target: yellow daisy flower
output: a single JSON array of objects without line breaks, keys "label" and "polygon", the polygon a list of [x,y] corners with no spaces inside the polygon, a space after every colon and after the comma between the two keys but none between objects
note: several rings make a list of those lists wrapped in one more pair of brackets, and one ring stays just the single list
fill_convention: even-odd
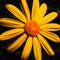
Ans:
[{"label": "yellow daisy flower", "polygon": [[47,53],[49,55],[54,55],[54,52],[51,47],[48,43],[44,37],[45,37],[54,42],[60,42],[59,37],[55,34],[50,31],[56,31],[60,30],[60,25],[56,23],[48,23],[50,22],[57,17],[58,13],[57,15],[57,12],[52,12],[48,14],[45,16],[47,9],[47,5],[44,3],[42,3],[39,7],[39,0],[33,0],[33,3],[31,15],[29,9],[29,8],[27,4],[27,1],[25,0],[21,0],[24,10],[22,8],[22,12],[15,6],[11,4],[7,4],[6,7],[11,13],[19,19],[20,20],[17,20],[9,18],[0,18],[0,24],[7,27],[11,27],[14,28],[5,32],[0,35],[0,40],[7,40],[11,38],[16,37],[18,35],[22,34],[22,36],[21,36],[8,47],[7,50],[13,52],[17,50],[15,49],[18,49],[21,45],[22,47],[22,45],[26,40],[26,43],[24,49],[23,49],[21,58],[24,58],[26,60],[30,54],[33,46],[34,55],[36,60],[41,60],[42,58],[42,56],[41,45]]}]

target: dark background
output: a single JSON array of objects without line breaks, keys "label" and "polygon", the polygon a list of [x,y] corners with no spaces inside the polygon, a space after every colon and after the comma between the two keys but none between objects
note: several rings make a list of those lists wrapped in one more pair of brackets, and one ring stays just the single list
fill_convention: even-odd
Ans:
[{"label": "dark background", "polygon": [[[0,41],[0,60],[21,60],[20,57],[21,57],[21,53],[25,44],[25,43],[17,50],[15,52],[11,53],[6,50],[6,49],[10,43],[11,44],[15,39],[16,41],[17,37],[6,41]],[[45,3],[47,4],[48,8],[47,13],[54,11],[58,12],[59,16],[53,21],[51,22],[55,23],[53,22],[60,24],[60,0],[40,0],[40,4]],[[20,9],[21,9],[20,4],[19,6],[20,1],[18,0],[0,0],[0,18],[4,17],[15,18],[5,7],[5,5],[9,3],[10,4],[12,4],[16,6]],[[42,53],[43,57],[42,55],[42,60],[60,60],[60,43],[55,43],[51,41],[48,40],[48,41],[53,49],[55,53],[55,54],[56,55],[52,56],[47,55],[47,54],[43,49],[42,47]],[[8,28],[0,25],[0,34],[9,29],[10,29],[12,28]],[[28,59],[29,60],[34,60],[34,58],[33,49]],[[30,0],[27,0],[30,10],[31,10],[32,2],[34,1]],[[60,32],[59,31],[57,32],[53,32],[59,35],[60,37]]]}]

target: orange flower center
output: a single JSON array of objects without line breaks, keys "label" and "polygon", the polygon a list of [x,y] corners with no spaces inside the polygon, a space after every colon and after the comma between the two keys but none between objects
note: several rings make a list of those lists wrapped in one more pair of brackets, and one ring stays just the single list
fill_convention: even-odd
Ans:
[{"label": "orange flower center", "polygon": [[28,21],[25,25],[25,30],[29,35],[34,36],[38,34],[40,29],[39,30],[39,26],[35,21],[32,20]]}]

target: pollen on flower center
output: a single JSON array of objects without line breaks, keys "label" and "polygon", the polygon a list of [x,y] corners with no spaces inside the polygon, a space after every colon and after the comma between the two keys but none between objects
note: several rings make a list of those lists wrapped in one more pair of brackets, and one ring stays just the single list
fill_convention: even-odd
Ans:
[{"label": "pollen on flower center", "polygon": [[34,36],[38,34],[40,29],[39,30],[39,25],[37,24],[38,23],[32,20],[31,20],[27,22],[26,22],[25,26],[25,30],[29,35]]}]

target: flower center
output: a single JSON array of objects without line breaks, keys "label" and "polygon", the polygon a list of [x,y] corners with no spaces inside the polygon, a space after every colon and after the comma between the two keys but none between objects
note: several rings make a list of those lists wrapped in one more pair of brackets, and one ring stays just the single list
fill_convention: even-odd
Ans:
[{"label": "flower center", "polygon": [[39,30],[39,26],[35,21],[32,20],[28,21],[25,25],[25,30],[29,35],[34,36],[38,34],[40,29]]}]

